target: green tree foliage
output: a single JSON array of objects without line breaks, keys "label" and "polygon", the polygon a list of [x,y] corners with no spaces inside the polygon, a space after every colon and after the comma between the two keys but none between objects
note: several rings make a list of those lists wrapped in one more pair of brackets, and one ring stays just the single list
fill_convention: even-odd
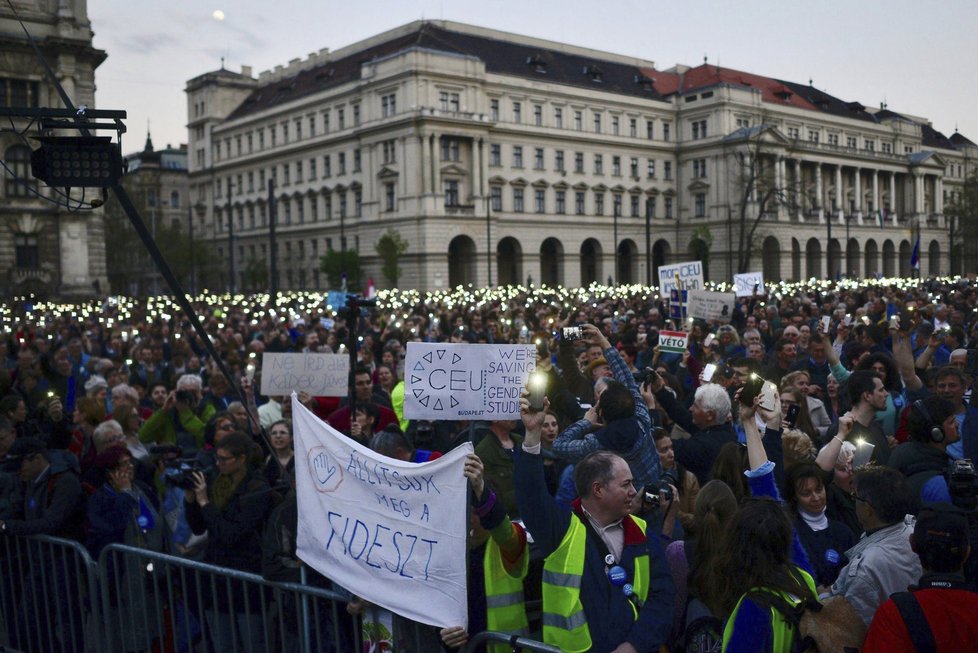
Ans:
[{"label": "green tree foliage", "polygon": [[342,274],[346,272],[347,290],[351,292],[359,291],[363,285],[363,273],[358,252],[354,250],[330,250],[320,258],[320,269],[327,277],[331,289],[339,289],[342,284]]},{"label": "green tree foliage", "polygon": [[974,171],[965,181],[960,193],[954,195],[944,208],[948,231],[951,266],[949,270],[941,270],[953,274],[972,273],[978,271],[978,210],[978,171]]},{"label": "green tree foliage", "polygon": [[396,287],[401,274],[401,269],[398,264],[400,258],[408,249],[409,245],[407,241],[403,239],[398,232],[391,228],[386,231],[380,238],[375,247],[376,251],[383,261],[383,274],[390,282],[392,286]]}]

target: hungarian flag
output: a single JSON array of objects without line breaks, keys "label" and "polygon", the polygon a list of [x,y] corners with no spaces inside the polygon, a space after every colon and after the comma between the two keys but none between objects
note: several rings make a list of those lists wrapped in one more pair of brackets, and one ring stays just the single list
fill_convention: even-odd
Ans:
[{"label": "hungarian flag", "polygon": [[920,236],[918,235],[914,246],[911,254],[910,263],[911,268],[920,271]]},{"label": "hungarian flag", "polygon": [[886,216],[886,212],[885,207],[877,210],[878,219],[880,228],[884,228],[885,220]]}]

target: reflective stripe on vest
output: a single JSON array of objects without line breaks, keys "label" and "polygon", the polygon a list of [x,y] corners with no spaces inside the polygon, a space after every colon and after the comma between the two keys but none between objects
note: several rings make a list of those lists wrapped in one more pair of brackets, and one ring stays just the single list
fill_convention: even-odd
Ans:
[{"label": "reflective stripe on vest", "polygon": [[[770,607],[773,646],[770,653],[790,653],[796,633],[794,628],[790,625],[776,608]],[[733,633],[735,620],[744,598],[741,597],[727,621],[724,628],[722,644],[723,650],[727,650],[729,640]],[[817,598],[818,594],[814,580],[806,571],[796,567],[796,571],[800,573],[811,594],[811,597]],[[771,592],[793,606],[800,604],[803,600],[783,592]]]},{"label": "reflective stripe on vest", "polygon": [[[498,546],[491,537],[487,543],[484,561],[485,584],[487,607],[487,630],[501,632],[511,635],[528,635],[528,623],[525,610],[523,590],[523,580],[527,573],[529,556],[528,547],[524,547],[518,569],[508,572]],[[496,653],[502,653],[509,650],[508,646],[493,644],[487,649]]]},{"label": "reflective stripe on vest", "polygon": [[[545,559],[543,575],[543,634],[545,643],[555,646],[568,653],[576,653],[591,650],[592,642],[580,594],[585,560],[587,529],[575,513],[571,518],[567,532],[558,547]],[[648,580],[649,560],[647,553],[636,557],[634,561],[633,586],[636,596],[644,602],[648,593]],[[643,520],[629,516],[641,529],[644,534],[646,525]],[[633,614],[637,619],[637,610],[633,603]]]}]

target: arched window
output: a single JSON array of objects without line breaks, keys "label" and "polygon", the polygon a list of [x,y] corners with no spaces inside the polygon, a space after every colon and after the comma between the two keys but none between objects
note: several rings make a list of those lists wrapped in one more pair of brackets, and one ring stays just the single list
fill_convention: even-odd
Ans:
[{"label": "arched window", "polygon": [[29,187],[36,188],[37,182],[30,176],[30,158],[31,152],[29,148],[23,145],[15,145],[7,149],[4,158],[4,162],[7,168],[4,172],[5,182],[5,197],[25,197],[30,195]]}]

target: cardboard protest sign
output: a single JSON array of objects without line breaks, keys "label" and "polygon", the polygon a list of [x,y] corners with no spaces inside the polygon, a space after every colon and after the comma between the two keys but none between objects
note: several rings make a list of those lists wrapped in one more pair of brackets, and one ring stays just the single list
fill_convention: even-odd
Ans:
[{"label": "cardboard protest sign", "polygon": [[492,420],[519,419],[519,397],[529,375],[536,367],[536,349],[534,345],[486,344],[456,344],[408,342],[405,363],[404,417],[411,419],[434,419],[457,420],[488,419]]},{"label": "cardboard protest sign", "polygon": [[756,285],[758,295],[763,295],[765,292],[764,286],[763,272],[750,272],[742,274],[734,274],[733,281],[736,297],[752,296]]},{"label": "cardboard protest sign", "polygon": [[702,261],[689,261],[688,262],[676,263],[660,266],[658,269],[660,285],[659,290],[661,296],[666,296],[672,289],[677,287],[676,280],[677,273],[683,290],[701,289],[704,283]]},{"label": "cardboard protest sign", "polygon": [[287,396],[294,392],[306,392],[313,396],[329,396],[342,397],[348,395],[349,356],[341,354],[302,353],[266,353],[262,356],[261,393],[267,396]]},{"label": "cardboard protest sign", "polygon": [[699,290],[691,290],[688,295],[687,309],[688,315],[692,317],[723,322],[729,322],[735,307],[735,297],[733,293],[710,292]]},{"label": "cardboard protest sign", "polygon": [[410,463],[382,456],[331,429],[292,397],[295,450],[295,469],[298,510],[297,557],[340,585],[351,590],[368,601],[415,621],[442,627],[467,624],[466,578],[467,550],[467,480],[462,472],[464,457],[474,449],[467,442],[438,459],[425,463]]},{"label": "cardboard protest sign", "polygon": [[674,331],[663,331],[659,331],[659,339],[658,344],[662,352],[681,353],[687,349],[688,335],[686,332]]}]

